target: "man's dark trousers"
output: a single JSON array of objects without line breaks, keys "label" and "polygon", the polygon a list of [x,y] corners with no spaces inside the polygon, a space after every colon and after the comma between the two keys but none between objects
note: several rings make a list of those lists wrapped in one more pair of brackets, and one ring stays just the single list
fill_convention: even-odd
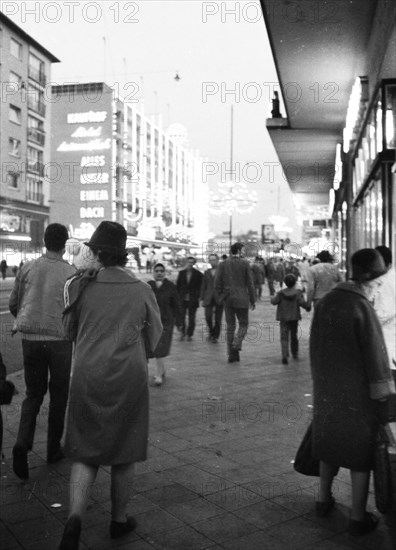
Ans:
[{"label": "man's dark trousers", "polygon": [[[22,404],[20,423],[16,444],[27,451],[32,450],[37,417],[45,395],[49,388],[50,400],[48,418],[47,451],[47,458],[53,456],[59,449],[64,427],[64,421],[68,397],[72,351],[72,343],[68,341],[51,340],[43,341],[34,341],[23,339],[22,344],[24,363],[24,369],[26,389],[26,396]],[[48,384],[48,373],[50,377]]]},{"label": "man's dark trousers", "polygon": [[[196,313],[198,308],[195,304],[193,305],[188,301],[182,301],[182,313],[183,319],[181,333],[182,331],[182,335],[189,337],[193,336],[195,328],[196,318]],[[186,314],[188,314],[188,323],[186,327]]]},{"label": "man's dark trousers", "polygon": [[[223,311],[223,305],[217,304],[213,298],[211,303],[205,307],[205,318],[209,331],[209,336],[212,338],[218,339],[220,334],[221,326],[221,322]],[[214,325],[213,322],[213,317],[214,319]]]},{"label": "man's dark trousers", "polygon": [[[226,305],[225,308],[225,318],[227,326],[227,349],[229,356],[235,350],[241,350],[242,342],[246,335],[248,330],[249,314],[249,308],[237,308]],[[238,319],[238,330],[235,335],[236,327],[236,319]]]}]

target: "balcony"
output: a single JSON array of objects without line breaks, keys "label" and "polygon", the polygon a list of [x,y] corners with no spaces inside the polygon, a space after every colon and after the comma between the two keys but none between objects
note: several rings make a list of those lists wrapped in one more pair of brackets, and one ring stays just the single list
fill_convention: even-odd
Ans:
[{"label": "balcony", "polygon": [[28,172],[37,174],[41,177],[44,177],[44,167],[45,167],[43,163],[39,161],[35,161],[30,159],[27,159],[27,170]]},{"label": "balcony", "polygon": [[29,202],[41,205],[45,204],[44,203],[44,194],[30,190],[26,190],[26,201]]},{"label": "balcony", "polygon": [[29,66],[28,70],[28,74],[31,79],[38,83],[42,86],[46,86],[46,77],[45,73],[30,66]]},{"label": "balcony", "polygon": [[30,127],[32,128],[28,128],[27,135],[29,140],[34,142],[42,146],[44,146],[45,142],[45,133],[44,131],[34,127]]},{"label": "balcony", "polygon": [[29,96],[28,97],[28,108],[32,109],[33,110],[43,117],[45,117],[46,109],[46,107],[44,103],[37,101],[33,98]]}]

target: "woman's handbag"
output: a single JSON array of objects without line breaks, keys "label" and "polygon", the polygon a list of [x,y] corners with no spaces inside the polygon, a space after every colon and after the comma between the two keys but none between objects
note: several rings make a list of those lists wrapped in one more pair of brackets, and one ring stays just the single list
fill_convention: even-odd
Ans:
[{"label": "woman's handbag", "polygon": [[15,392],[15,386],[11,381],[7,380],[0,380],[0,405],[8,405],[11,403],[13,396]]},{"label": "woman's handbag", "polygon": [[297,451],[296,456],[294,462],[294,469],[298,472],[304,475],[311,476],[319,476],[319,471],[320,461],[312,457],[312,421],[307,429],[305,434]]},{"label": "woman's handbag", "polygon": [[390,443],[386,428],[384,425],[380,425],[375,443],[374,458],[374,486],[376,506],[381,513],[384,514],[392,507],[392,478],[390,461],[388,451],[388,447]]}]

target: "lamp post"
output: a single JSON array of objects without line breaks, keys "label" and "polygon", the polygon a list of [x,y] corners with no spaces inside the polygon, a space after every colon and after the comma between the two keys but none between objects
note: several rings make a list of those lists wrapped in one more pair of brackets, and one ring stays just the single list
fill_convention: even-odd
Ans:
[{"label": "lamp post", "polygon": [[217,184],[217,193],[210,193],[209,206],[209,210],[216,215],[228,214],[229,218],[229,245],[232,246],[233,218],[233,213],[236,212],[243,214],[250,212],[256,206],[258,201],[256,192],[249,190],[244,182],[236,182],[232,180],[233,170],[233,106],[231,106],[231,129],[230,152],[230,180],[226,182],[221,182]]}]

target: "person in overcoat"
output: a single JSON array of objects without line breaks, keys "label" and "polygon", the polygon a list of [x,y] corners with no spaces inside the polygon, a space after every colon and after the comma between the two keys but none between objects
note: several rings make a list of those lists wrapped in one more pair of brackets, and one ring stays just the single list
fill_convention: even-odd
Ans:
[{"label": "person in overcoat", "polygon": [[208,333],[207,340],[217,344],[221,329],[221,324],[223,312],[223,304],[220,304],[214,286],[215,277],[219,263],[219,258],[217,254],[209,254],[208,260],[211,266],[211,267],[204,272],[202,281],[200,298],[205,309],[205,317]]},{"label": "person in overcoat", "polygon": [[[254,311],[256,297],[250,265],[244,257],[244,244],[240,242],[235,242],[230,249],[230,257],[219,264],[215,279],[215,290],[220,301],[224,303],[225,313],[225,317],[227,328],[227,350],[229,363],[239,362],[242,343],[247,334],[249,321],[249,308]],[[239,325],[236,331],[237,321]]]},{"label": "person in overcoat", "polygon": [[[179,272],[176,283],[177,288],[180,298],[182,309],[182,316],[183,316],[181,340],[184,340],[185,336],[187,336],[187,340],[191,341],[194,333],[196,320],[196,313],[199,306],[199,300],[202,281],[203,276],[201,272],[194,268],[196,261],[194,257],[191,256],[187,258],[187,267]],[[188,316],[188,324],[186,324],[186,316]]]},{"label": "person in overcoat", "polygon": [[68,338],[74,341],[74,362],[71,379],[65,443],[65,452],[73,461],[71,476],[70,513],[59,549],[64,550],[78,549],[82,518],[85,511],[90,490],[100,465],[111,465],[111,513],[110,538],[118,538],[135,528],[136,522],[132,516],[126,516],[126,508],[130,495],[130,488],[135,462],[145,460],[147,455],[148,433],[148,375],[146,345],[154,351],[162,332],[160,314],[156,299],[149,285],[137,279],[125,266],[127,260],[126,241],[127,235],[124,227],[115,222],[102,221],[87,244],[93,252],[99,268],[86,271],[68,280],[65,287],[65,309],[63,319],[64,329]]},{"label": "person in overcoat", "polygon": [[164,264],[160,263],[156,263],[153,268],[154,280],[147,281],[153,290],[159,307],[163,329],[161,337],[154,351],[150,356],[156,359],[156,367],[157,373],[154,379],[154,384],[158,386],[162,385],[165,377],[165,365],[164,358],[168,356],[170,352],[175,323],[180,330],[182,323],[182,316],[178,293],[175,284],[170,281],[166,278],[166,270]]},{"label": "person in overcoat", "polygon": [[373,466],[374,443],[380,422],[387,422],[387,399],[395,391],[385,344],[380,324],[370,301],[373,280],[385,272],[384,263],[379,253],[372,249],[361,249],[352,256],[352,281],[340,283],[326,294],[316,305],[310,334],[310,353],[313,383],[314,410],[313,423],[313,456],[320,460],[320,483],[319,500],[316,505],[318,515],[325,516],[331,511],[335,502],[331,490],[333,480],[339,466],[351,470],[352,494],[352,507],[349,525],[350,534],[362,535],[375,528],[378,520],[366,511],[370,471]]}]

